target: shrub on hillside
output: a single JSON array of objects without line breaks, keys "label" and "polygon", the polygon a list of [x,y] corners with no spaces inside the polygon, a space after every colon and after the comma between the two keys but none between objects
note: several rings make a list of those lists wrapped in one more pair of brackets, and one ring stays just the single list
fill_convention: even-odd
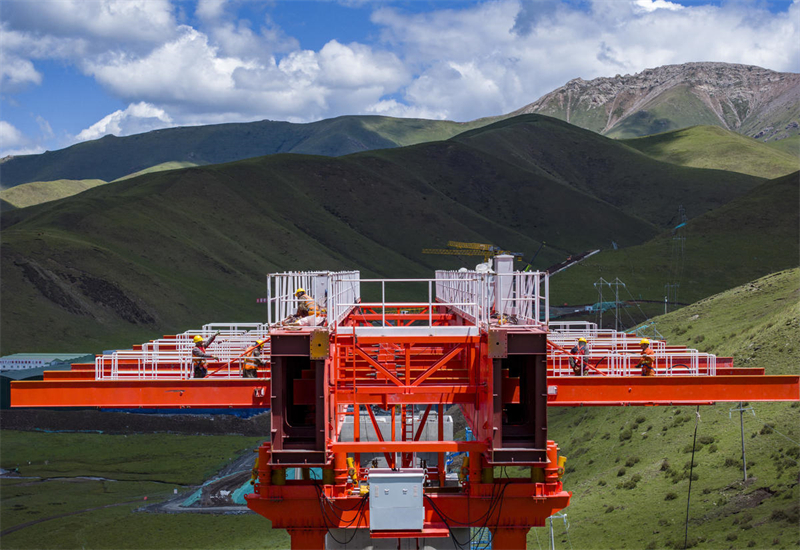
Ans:
[{"label": "shrub on hillside", "polygon": [[711,444],[715,442],[715,438],[712,436],[705,435],[698,438],[698,440],[701,444],[706,445]]},{"label": "shrub on hillside", "polygon": [[626,471],[627,470],[623,467],[624,468],[620,468],[617,473],[617,477],[621,477],[621,476],[625,475]]},{"label": "shrub on hillside", "polygon": [[623,442],[627,440],[630,440],[632,436],[632,430],[629,428],[620,433],[619,438],[620,441]]},{"label": "shrub on hillside", "polygon": [[635,457],[629,457],[626,462],[625,465],[627,467],[632,467],[636,464],[640,462],[640,461],[639,457],[633,456]]},{"label": "shrub on hillside", "polygon": [[668,501],[674,500],[677,498],[677,494],[673,492],[668,492],[665,496],[665,500]]}]

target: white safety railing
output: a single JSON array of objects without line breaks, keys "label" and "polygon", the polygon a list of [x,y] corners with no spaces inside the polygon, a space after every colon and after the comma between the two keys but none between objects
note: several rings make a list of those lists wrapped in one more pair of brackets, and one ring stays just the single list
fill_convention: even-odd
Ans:
[{"label": "white safety railing", "polygon": [[[380,293],[380,300],[369,302],[361,300],[349,302],[341,301],[336,303],[337,313],[341,318],[334,327],[334,331],[344,317],[344,313],[357,307],[381,312],[381,318],[373,322],[372,327],[390,327],[394,329],[410,329],[424,327],[434,327],[434,309],[439,306],[448,307],[469,313],[464,318],[469,322],[471,318],[480,318],[481,307],[485,312],[486,306],[480,302],[480,294],[468,296],[467,294],[454,292],[449,293],[445,292],[442,298],[437,291],[447,284],[465,284],[465,280],[460,277],[448,278],[440,277],[437,271],[437,278],[433,279],[419,278],[395,279],[350,279],[347,284],[358,284],[358,290],[364,285],[380,288],[373,295]],[[418,285],[427,296],[425,301],[393,301],[387,300],[387,285]],[[387,322],[386,315],[394,311],[421,309],[427,310],[427,319],[419,319],[411,325],[399,327]]]},{"label": "white safety railing", "polygon": [[513,272],[489,274],[472,271],[437,271],[436,295],[439,302],[460,302],[476,304],[475,308],[469,309],[454,307],[462,316],[484,328],[492,324],[511,324],[519,326],[547,326],[549,319],[549,278],[545,272]]},{"label": "white safety railing", "polygon": [[548,325],[549,319],[549,276],[543,272],[511,272],[495,274],[496,283],[495,287],[496,291],[495,305],[496,311],[501,320],[517,320],[515,324],[522,325]]},{"label": "white safety railing", "polygon": [[[572,376],[571,353],[581,336],[587,340],[587,354],[583,355],[584,363],[608,375],[619,376],[641,375],[641,371],[637,366],[641,358],[640,338],[634,335],[610,330],[601,330],[594,327],[582,327],[587,330],[577,330],[581,327],[573,325],[570,330],[551,331],[548,337],[548,342],[561,348],[551,348],[548,353],[548,367],[554,376]],[[654,353],[657,375],[712,375],[716,375],[716,355],[689,348],[675,349],[662,340],[650,340],[650,347]]]},{"label": "white safety railing", "polygon": [[[303,288],[308,294],[326,314],[318,317],[328,317],[328,325],[335,323],[336,317],[344,314],[338,304],[357,302],[360,297],[360,290],[358,285],[359,271],[336,272],[320,271],[318,272],[289,272],[268,274],[268,294],[267,303],[268,317],[267,321],[269,325],[273,325],[296,313],[300,301],[295,296],[297,289]],[[335,309],[335,315],[326,315],[331,308]]]},{"label": "white safety railing", "polygon": [[[163,338],[143,344],[140,350],[122,350],[96,357],[95,362],[95,379],[156,379],[171,380],[192,378],[193,374],[192,350],[194,346],[193,337],[199,335],[206,339],[219,332],[214,342],[206,349],[207,353],[218,358],[218,361],[209,361],[208,368],[215,378],[236,378],[241,377],[239,357],[258,340],[267,340],[262,349],[261,357],[268,361],[270,351],[268,325],[259,323],[216,324],[205,325],[201,330],[192,330],[179,334],[172,338]],[[225,367],[216,370],[220,364]]]},{"label": "white safety railing", "polygon": [[[469,322],[477,326],[481,326],[488,321],[491,301],[490,288],[488,282],[489,274],[472,271],[456,271],[436,270],[435,295],[437,302],[447,304]],[[457,304],[471,304],[467,306],[455,305]]]},{"label": "white safety railing", "polygon": [[334,327],[341,323],[361,300],[360,279],[360,273],[356,271],[331,273],[330,277],[328,303],[328,327]]}]

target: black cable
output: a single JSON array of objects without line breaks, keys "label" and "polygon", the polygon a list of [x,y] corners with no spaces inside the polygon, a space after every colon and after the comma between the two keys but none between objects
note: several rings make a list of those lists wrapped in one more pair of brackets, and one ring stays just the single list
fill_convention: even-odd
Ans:
[{"label": "black cable", "polygon": [[687,550],[688,538],[689,511],[690,501],[694,460],[697,430],[699,422],[699,404],[696,410],[696,422],[695,426],[691,460],[690,465],[689,488],[687,498],[687,506],[685,528],[685,533],[684,550]]},{"label": "black cable", "polygon": [[[318,483],[314,483],[313,486],[317,492],[320,508],[327,533],[337,544],[345,546],[351,543],[354,539],[360,526],[363,513],[363,509],[367,501],[368,495],[364,495],[358,505],[346,511],[352,511],[357,509],[356,516],[348,523],[344,525],[345,529],[350,528],[357,519],[358,521],[349,540],[344,542],[337,539],[332,533],[329,524],[329,517],[324,505],[323,501],[330,506],[335,506],[320,487]],[[337,525],[343,521],[340,515],[337,519],[334,512],[334,517],[338,520]]]}]

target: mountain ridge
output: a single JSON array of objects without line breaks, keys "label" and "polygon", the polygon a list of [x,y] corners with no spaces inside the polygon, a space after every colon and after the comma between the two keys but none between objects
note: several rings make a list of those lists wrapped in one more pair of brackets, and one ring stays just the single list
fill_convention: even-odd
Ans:
[{"label": "mountain ridge", "polygon": [[712,124],[765,141],[796,135],[800,129],[800,74],[778,72],[754,66],[713,62],[696,62],[645,69],[639,73],[596,78],[588,81],[577,78],[510,114],[538,113],[552,116],[611,137],[632,138],[699,124]]},{"label": "mountain ridge", "polygon": [[[632,246],[658,233],[658,225],[635,215],[636,201],[613,205],[580,189],[577,165],[590,172],[592,159],[560,158],[538,170],[523,167],[481,150],[479,141],[488,139],[512,148],[508,156],[525,152],[519,142],[532,137],[550,142],[551,151],[562,151],[577,138],[600,144],[611,164],[596,176],[609,183],[633,178],[642,189],[666,188],[677,176],[705,199],[703,210],[716,206],[707,199],[738,195],[759,184],[760,178],[725,172],[675,167],[652,159],[617,142],[547,117],[529,114],[462,141],[450,140],[338,157],[273,155],[229,163],[158,172],[103,185],[61,200],[6,213],[0,218],[3,350],[43,344],[36,336],[43,330],[54,336],[46,344],[67,352],[66,347],[107,348],[224,318],[258,318],[264,312],[254,301],[263,291],[263,274],[288,269],[361,269],[366,276],[429,276],[435,268],[458,268],[472,261],[423,255],[422,248],[441,247],[450,239],[491,243],[532,254],[543,240],[549,243],[536,260],[545,266],[562,260],[569,254],[616,243]],[[678,187],[651,198],[666,210],[685,192]],[[565,212],[553,206],[581,204],[575,212]]]}]

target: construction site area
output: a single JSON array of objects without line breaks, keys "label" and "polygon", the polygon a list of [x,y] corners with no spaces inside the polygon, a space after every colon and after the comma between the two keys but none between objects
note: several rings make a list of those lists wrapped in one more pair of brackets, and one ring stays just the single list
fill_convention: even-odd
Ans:
[{"label": "construction site area", "polygon": [[486,270],[437,271],[431,279],[369,279],[355,271],[270,273],[264,322],[215,323],[98,356],[93,363],[76,363],[68,370],[45,372],[42,380],[11,382],[11,405],[15,408],[87,407],[109,409],[268,409],[271,413],[248,420],[226,420],[224,431],[262,438],[256,452],[237,456],[207,484],[156,506],[160,510],[253,511],[270,520],[273,529],[286,529],[292,549],[351,548],[526,548],[530,528],[550,525],[552,547],[552,519],[580,497],[563,481],[570,462],[547,432],[549,407],[697,407],[717,403],[796,402],[800,393],[799,375],[766,375],[763,369],[737,367],[730,358],[598,326],[586,321],[558,322],[550,320],[549,277],[547,272],[513,270],[513,256],[500,254]]}]

